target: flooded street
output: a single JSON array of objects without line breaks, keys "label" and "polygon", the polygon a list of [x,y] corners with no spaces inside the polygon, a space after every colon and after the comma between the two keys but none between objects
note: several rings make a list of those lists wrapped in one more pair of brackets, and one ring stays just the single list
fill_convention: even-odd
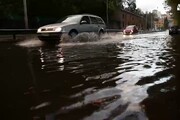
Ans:
[{"label": "flooded street", "polygon": [[130,36],[123,36],[118,34],[106,36],[104,39],[98,40],[92,36],[82,38],[77,42],[66,42],[58,44],[51,44],[43,43],[36,38],[28,39],[18,42],[0,42],[0,57],[1,87],[2,91],[1,102],[2,120],[180,120],[179,95],[179,80],[180,69],[179,60],[180,52],[179,48],[180,40],[180,36],[170,36],[167,31],[165,32],[158,32],[146,34],[141,34]]}]

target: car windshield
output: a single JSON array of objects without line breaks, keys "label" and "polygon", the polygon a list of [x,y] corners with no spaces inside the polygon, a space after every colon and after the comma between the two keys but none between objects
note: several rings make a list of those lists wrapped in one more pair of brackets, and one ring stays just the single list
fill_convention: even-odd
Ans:
[{"label": "car windshield", "polygon": [[132,30],[134,26],[127,26],[126,29],[130,30],[131,28]]},{"label": "car windshield", "polygon": [[73,16],[67,16],[57,21],[57,23],[62,23],[67,22],[65,23],[73,22],[78,23],[80,21],[81,17],[80,15],[77,15]]}]

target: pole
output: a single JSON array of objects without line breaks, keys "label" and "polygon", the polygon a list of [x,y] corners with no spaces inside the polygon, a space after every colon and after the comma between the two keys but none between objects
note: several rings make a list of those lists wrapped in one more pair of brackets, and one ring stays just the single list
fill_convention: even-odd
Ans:
[{"label": "pole", "polygon": [[152,28],[152,14],[150,14],[151,16],[151,30]]},{"label": "pole", "polygon": [[147,16],[148,16],[146,12],[146,31],[148,29],[148,25]]},{"label": "pole", "polygon": [[27,4],[26,0],[23,0],[24,8],[24,16],[25,28],[28,29],[28,21],[27,8]]},{"label": "pole", "polygon": [[109,24],[109,20],[108,17],[109,19],[108,12],[108,0],[106,0],[106,21],[108,26]]},{"label": "pole", "polygon": [[153,24],[152,13],[151,14],[151,31],[153,28]]}]

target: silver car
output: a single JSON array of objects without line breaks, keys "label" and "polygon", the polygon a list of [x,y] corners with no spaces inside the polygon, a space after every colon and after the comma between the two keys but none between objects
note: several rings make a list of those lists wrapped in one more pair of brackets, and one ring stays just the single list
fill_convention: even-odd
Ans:
[{"label": "silver car", "polygon": [[60,40],[63,34],[65,34],[73,38],[78,34],[84,32],[93,32],[98,34],[99,35],[103,34],[105,32],[106,28],[106,27],[105,23],[101,17],[95,15],[85,14],[82,14],[78,15],[73,15],[67,16],[58,21],[57,22],[57,23],[46,25],[41,27],[37,30],[38,38],[43,41]]}]

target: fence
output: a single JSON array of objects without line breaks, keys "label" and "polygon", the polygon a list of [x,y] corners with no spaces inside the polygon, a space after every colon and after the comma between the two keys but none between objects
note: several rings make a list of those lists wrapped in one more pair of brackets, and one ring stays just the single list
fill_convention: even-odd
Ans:
[{"label": "fence", "polygon": [[[15,39],[16,41],[16,35],[21,34],[36,34],[37,30],[38,29],[0,29],[0,35],[12,35],[14,41]],[[122,32],[122,30],[118,29],[106,29],[107,34],[108,33],[111,33]]]},{"label": "fence", "polygon": [[21,34],[32,34],[36,33],[37,29],[0,29],[0,35],[12,35],[14,40],[16,39],[16,35]]}]

